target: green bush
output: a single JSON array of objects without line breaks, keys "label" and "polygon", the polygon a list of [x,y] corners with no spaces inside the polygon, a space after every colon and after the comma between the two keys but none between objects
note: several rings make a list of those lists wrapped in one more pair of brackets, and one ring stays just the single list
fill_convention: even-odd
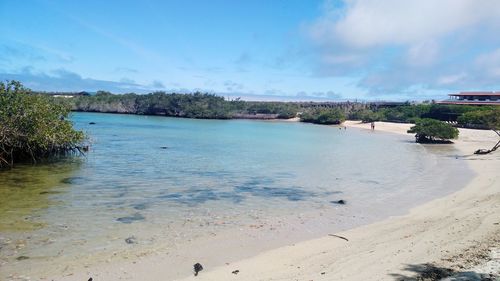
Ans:
[{"label": "green bush", "polygon": [[34,162],[40,159],[46,158],[78,151],[78,145],[84,140],[84,136],[83,132],[74,130],[71,122],[66,119],[70,111],[69,107],[63,103],[59,102],[55,103],[50,101],[50,97],[34,94],[28,89],[24,88],[19,82],[13,81],[5,83],[0,82],[0,167],[11,167],[15,162],[28,160]]},{"label": "green bush", "polygon": [[426,118],[416,120],[415,125],[406,132],[411,133],[415,133],[416,142],[423,143],[441,142],[445,142],[451,139],[456,139],[459,133],[458,129],[448,124],[438,120],[430,119]]},{"label": "green bush", "polygon": [[465,113],[459,117],[457,121],[461,126],[470,127],[478,127],[488,129],[500,129],[500,108],[496,107],[498,108],[487,110],[478,110]]},{"label": "green bush", "polygon": [[343,111],[337,108],[321,108],[317,109],[313,109],[305,112],[301,114],[300,121],[305,122],[319,124],[326,124],[324,125],[333,124],[339,124],[345,121],[345,115]]},{"label": "green bush", "polygon": [[356,110],[349,113],[349,119],[352,120],[360,120],[363,122],[371,122],[378,121],[382,120],[380,112],[375,112],[369,109],[359,109],[361,110]]}]

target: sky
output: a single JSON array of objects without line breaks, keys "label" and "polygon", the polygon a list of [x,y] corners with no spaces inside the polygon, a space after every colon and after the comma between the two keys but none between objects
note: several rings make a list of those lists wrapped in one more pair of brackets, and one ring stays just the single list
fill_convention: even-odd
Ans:
[{"label": "sky", "polygon": [[500,0],[260,0],[235,1],[229,0],[172,0],[112,1],[0,0],[0,80],[18,80],[33,90],[56,91],[88,91],[105,90],[117,93],[148,93],[152,91],[183,92],[204,91],[224,96],[258,100],[412,100],[445,99],[448,93],[475,90],[500,90]]}]

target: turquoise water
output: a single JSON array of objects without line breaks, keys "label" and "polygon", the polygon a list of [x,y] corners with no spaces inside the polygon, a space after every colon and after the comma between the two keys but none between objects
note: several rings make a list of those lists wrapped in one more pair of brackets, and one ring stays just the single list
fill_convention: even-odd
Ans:
[{"label": "turquoise water", "polygon": [[[232,120],[199,120],[144,116],[85,113],[76,113],[71,117],[76,125],[90,136],[91,149],[85,157],[37,166],[22,166],[0,173],[1,212],[0,217],[0,261],[5,274],[19,273],[18,269],[29,264],[32,268],[51,266],[56,267],[54,262],[85,260],[98,251],[104,260],[112,253],[145,251],[150,248],[161,249],[179,248],[190,241],[245,227],[254,229],[265,228],[268,232],[263,239],[285,242],[323,235],[329,231],[343,229],[370,222],[391,215],[403,213],[412,206],[459,189],[471,175],[462,162],[455,158],[456,152],[452,146],[423,146],[413,143],[411,136],[399,136],[361,130],[287,122]],[[132,248],[123,240],[131,236],[140,242]],[[347,205],[334,204],[339,199],[347,200]]]}]

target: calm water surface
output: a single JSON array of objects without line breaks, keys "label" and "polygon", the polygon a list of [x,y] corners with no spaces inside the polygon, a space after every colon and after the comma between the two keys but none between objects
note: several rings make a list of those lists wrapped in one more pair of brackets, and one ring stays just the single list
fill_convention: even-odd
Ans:
[{"label": "calm water surface", "polygon": [[[72,117],[77,127],[87,132],[92,143],[91,151],[84,157],[38,166],[18,166],[12,170],[0,172],[0,279],[17,273],[27,265],[34,269],[63,260],[84,260],[98,252],[105,258],[112,253],[133,253],[150,248],[161,249],[177,248],[184,243],[233,229],[249,228],[256,233],[265,228],[269,240],[292,241],[299,238],[317,237],[330,231],[348,228],[391,215],[404,213],[409,207],[459,189],[471,175],[461,160],[455,158],[456,152],[452,146],[426,147],[412,143],[412,138],[360,130],[286,122],[198,120],[143,116],[88,113],[76,113]],[[123,240],[132,236],[139,243],[130,245]],[[339,199],[347,200],[346,206],[331,203]]]}]

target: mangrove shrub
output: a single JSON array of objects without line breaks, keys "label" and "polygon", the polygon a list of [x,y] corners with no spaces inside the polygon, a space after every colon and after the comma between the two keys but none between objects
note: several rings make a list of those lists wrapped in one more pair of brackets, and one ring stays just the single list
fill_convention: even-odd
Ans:
[{"label": "mangrove shrub", "polygon": [[338,108],[318,108],[303,112],[300,117],[300,122],[305,122],[319,124],[339,124],[345,121],[345,115],[343,111]]},{"label": "mangrove shrub", "polygon": [[13,166],[15,162],[22,161],[28,161],[35,162],[38,160],[79,151],[79,145],[84,139],[84,133],[74,129],[71,122],[67,119],[70,109],[66,104],[58,102],[58,103],[51,102],[50,97],[34,94],[28,89],[22,86],[21,82],[11,81],[6,83],[0,82],[0,168]]},{"label": "mangrove shrub", "polygon": [[438,120],[425,118],[416,120],[415,125],[406,132],[411,133],[415,133],[416,142],[423,143],[448,142],[451,139],[456,139],[459,133],[458,129],[447,123]]}]

